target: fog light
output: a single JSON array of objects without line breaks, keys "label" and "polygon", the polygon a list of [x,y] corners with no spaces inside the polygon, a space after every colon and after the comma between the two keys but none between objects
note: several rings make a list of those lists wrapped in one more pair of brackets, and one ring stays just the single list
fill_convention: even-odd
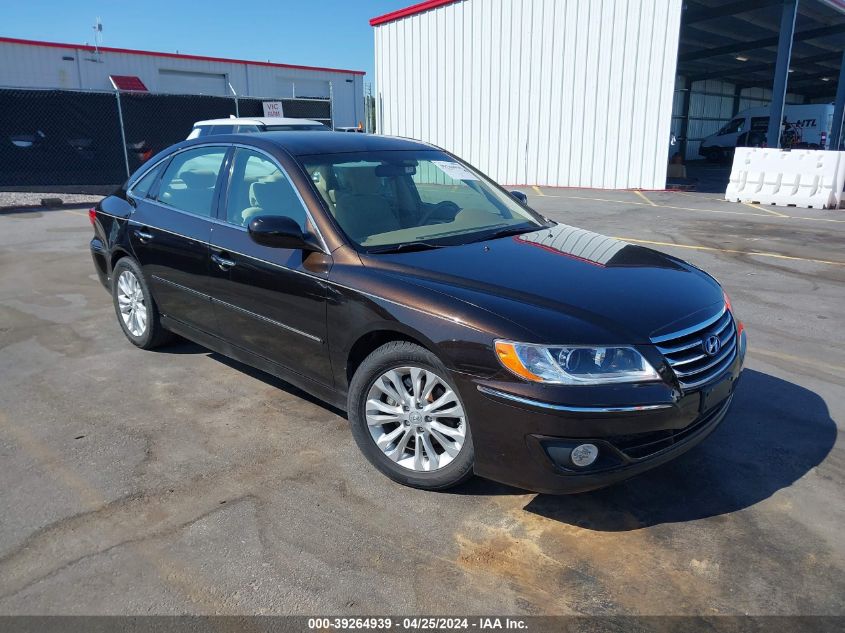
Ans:
[{"label": "fog light", "polygon": [[574,448],[571,453],[570,458],[573,464],[579,467],[585,467],[594,463],[598,456],[598,448],[592,444],[581,444]]}]

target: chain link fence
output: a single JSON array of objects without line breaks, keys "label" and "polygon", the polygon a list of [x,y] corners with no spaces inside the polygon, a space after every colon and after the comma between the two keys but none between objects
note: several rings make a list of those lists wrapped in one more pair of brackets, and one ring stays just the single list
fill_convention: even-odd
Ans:
[{"label": "chain link fence", "polygon": [[313,119],[332,127],[332,98],[290,98],[224,97],[201,95],[79,91],[0,88],[0,187],[114,185],[124,182],[129,175],[156,152],[187,138],[195,121],[233,116],[264,116],[263,101],[281,101],[285,117]]}]

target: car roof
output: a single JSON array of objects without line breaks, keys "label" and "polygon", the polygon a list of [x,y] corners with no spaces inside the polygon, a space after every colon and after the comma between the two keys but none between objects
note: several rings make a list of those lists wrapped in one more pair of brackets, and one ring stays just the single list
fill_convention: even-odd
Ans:
[{"label": "car roof", "polygon": [[308,125],[322,125],[320,122],[308,119],[284,117],[232,117],[228,118],[223,118],[198,121],[194,123],[195,127],[201,125],[233,125],[242,124],[247,125],[252,124],[275,125],[289,125],[293,124]]}]

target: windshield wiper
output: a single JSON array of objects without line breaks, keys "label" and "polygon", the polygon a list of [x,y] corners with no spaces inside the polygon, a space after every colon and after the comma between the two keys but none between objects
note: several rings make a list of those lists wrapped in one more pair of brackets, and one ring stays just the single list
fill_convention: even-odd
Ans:
[{"label": "windshield wiper", "polygon": [[368,252],[374,254],[392,253],[404,251],[427,250],[443,248],[445,245],[429,243],[427,242],[407,242],[381,248],[369,249]]},{"label": "windshield wiper", "polygon": [[508,236],[521,234],[538,230],[542,227],[529,227],[521,226],[523,227],[510,226],[485,234],[474,240],[471,242],[478,242],[490,240]]}]

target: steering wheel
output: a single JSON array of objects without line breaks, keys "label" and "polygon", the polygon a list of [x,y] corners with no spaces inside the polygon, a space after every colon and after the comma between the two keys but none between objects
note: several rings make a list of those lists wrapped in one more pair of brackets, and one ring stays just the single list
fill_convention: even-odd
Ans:
[{"label": "steering wheel", "polygon": [[[425,224],[436,215],[441,213],[450,214],[452,219],[461,209],[457,204],[451,201],[442,201],[429,207],[429,209],[422,214],[419,220],[419,226],[425,225]],[[452,221],[444,219],[443,221]]]}]

